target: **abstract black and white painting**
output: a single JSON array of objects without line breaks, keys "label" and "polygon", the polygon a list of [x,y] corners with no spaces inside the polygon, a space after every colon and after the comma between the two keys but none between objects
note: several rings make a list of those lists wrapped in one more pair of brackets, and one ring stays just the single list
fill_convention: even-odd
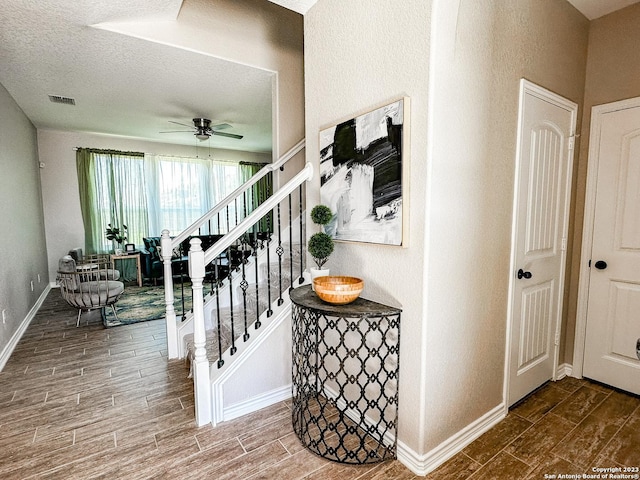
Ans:
[{"label": "abstract black and white painting", "polygon": [[320,187],[321,203],[329,207],[335,215],[332,223],[325,229],[335,240],[375,243],[402,246],[407,212],[403,211],[404,181],[406,177],[408,160],[404,158],[405,142],[408,113],[408,98],[404,98],[320,131]]}]

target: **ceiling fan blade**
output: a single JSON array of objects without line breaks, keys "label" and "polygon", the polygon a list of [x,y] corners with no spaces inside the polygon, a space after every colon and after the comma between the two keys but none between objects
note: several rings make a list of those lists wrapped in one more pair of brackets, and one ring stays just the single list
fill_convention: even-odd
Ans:
[{"label": "ceiling fan blade", "polygon": [[193,129],[195,127],[192,125],[186,124],[174,121],[169,120],[169,123],[171,123],[183,126],[188,127]]},{"label": "ceiling fan blade", "polygon": [[161,131],[158,133],[193,133],[193,130],[180,130],[178,131]]},{"label": "ceiling fan blade", "polygon": [[213,130],[220,130],[227,129],[232,127],[233,126],[227,123],[222,123],[220,124],[214,125],[210,127]]},{"label": "ceiling fan blade", "polygon": [[216,130],[212,131],[213,136],[214,135],[227,137],[237,139],[242,139],[243,137],[243,135],[239,135],[230,133],[215,131]]}]

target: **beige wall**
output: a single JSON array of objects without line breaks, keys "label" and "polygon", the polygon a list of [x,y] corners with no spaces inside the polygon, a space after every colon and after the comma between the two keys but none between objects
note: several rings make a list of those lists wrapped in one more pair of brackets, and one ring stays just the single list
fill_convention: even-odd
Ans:
[{"label": "beige wall", "polygon": [[[502,121],[501,137],[494,137],[495,146],[502,152],[515,151],[515,137],[503,134],[516,125],[518,78],[523,77],[560,95],[578,104],[578,119],[576,133],[580,132],[583,107],[585,69],[586,65],[589,22],[568,3],[554,0],[518,2],[500,2],[497,11],[495,40],[497,64],[500,73],[494,86],[494,96],[511,98],[511,106],[503,105],[500,111],[496,112],[496,121]],[[560,363],[571,363],[572,358],[565,354],[567,338],[572,344],[573,320],[569,320],[568,313],[571,307],[569,293],[573,282],[570,265],[566,272],[560,352]],[[569,229],[570,239],[575,228],[574,216],[577,190],[579,186],[577,167],[580,138],[575,149]],[[568,262],[572,260],[572,245],[569,241],[567,256]]]},{"label": "beige wall", "polygon": [[[2,225],[2,235],[0,235],[0,369],[7,359],[5,355],[9,353],[6,349],[23,322],[47,287],[49,279],[47,270],[46,255],[47,245],[45,239],[36,136],[35,128],[3,86],[0,85],[0,221]],[[1,313],[4,309],[6,320],[2,321]],[[34,285],[34,291],[29,287],[32,280]]]},{"label": "beige wall", "polygon": [[524,77],[581,105],[583,93],[588,21],[566,2],[531,0],[512,2],[461,0],[457,2],[440,2],[432,21],[447,28],[437,28],[434,41],[433,94],[433,157],[427,190],[430,194],[427,319],[434,335],[427,337],[428,365],[436,365],[440,368],[427,367],[428,383],[437,387],[438,395],[433,398],[425,426],[430,432],[426,445],[430,448],[467,425],[503,401],[504,369],[511,241],[519,82]]},{"label": "beige wall", "polygon": [[[582,105],[588,30],[588,21],[566,2],[554,0],[522,0],[515,2],[448,0],[431,2],[405,1],[400,12],[384,0],[320,0],[305,17],[306,118],[307,160],[318,166],[317,139],[320,128],[399,95],[411,96],[411,170],[410,241],[408,249],[378,247],[364,244],[339,244],[329,262],[332,271],[360,276],[366,281],[364,297],[402,305],[400,441],[422,456],[503,402],[504,363],[519,80],[522,76]],[[307,196],[311,205],[319,200],[317,179]]]},{"label": "beige wall", "polygon": [[[427,120],[430,1],[408,0],[402,2],[402,8],[393,8],[387,0],[320,0],[305,16],[305,68],[307,161],[312,163],[317,173],[319,165],[318,133],[319,129],[403,95],[411,96],[411,179],[424,179],[427,174]],[[420,430],[425,409],[421,406],[425,396],[423,391],[422,338],[424,331],[424,243],[425,195],[423,181],[412,181],[410,187],[410,221],[409,248],[389,247],[366,244],[338,243],[327,265],[333,273],[360,276],[366,282],[363,297],[403,307],[401,333],[402,342],[401,357],[402,378],[400,393],[402,400],[400,423],[401,440],[415,450],[420,448]],[[317,175],[308,189],[307,206],[319,203],[319,180]]]},{"label": "beige wall", "polygon": [[[51,281],[55,281],[58,259],[72,248],[85,246],[84,229],[79,198],[75,148],[80,147],[110,149],[167,155],[208,157],[210,153],[212,159],[226,161],[244,161],[266,163],[271,160],[271,155],[256,153],[216,149],[196,148],[192,146],[164,144],[102,135],[46,130],[38,130],[38,146],[40,161],[45,164],[41,172],[41,179],[48,252],[48,268]],[[160,231],[149,233],[159,235]]]},{"label": "beige wall", "polygon": [[588,156],[591,110],[593,106],[640,96],[640,58],[637,53],[640,42],[640,3],[592,21],[590,26],[582,127],[578,161],[576,166],[577,180],[577,189],[575,197],[575,224],[571,270],[571,285],[567,329],[565,358],[567,362],[572,362],[580,261]]}]

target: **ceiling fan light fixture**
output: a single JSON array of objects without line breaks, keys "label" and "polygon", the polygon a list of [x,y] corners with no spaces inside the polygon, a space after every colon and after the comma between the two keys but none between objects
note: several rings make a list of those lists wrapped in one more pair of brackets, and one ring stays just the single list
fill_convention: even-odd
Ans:
[{"label": "ceiling fan light fixture", "polygon": [[195,127],[201,129],[206,129],[210,127],[211,120],[210,119],[202,118],[193,118],[192,120],[194,124]]},{"label": "ceiling fan light fixture", "polygon": [[[219,131],[232,127],[232,125],[225,123],[223,123],[211,126],[211,119],[201,118],[192,118],[193,127],[187,124],[170,120],[168,122],[190,128],[190,130],[186,130],[186,132],[191,132],[200,141],[209,140],[212,135],[226,137],[236,139],[242,139],[244,135],[240,135],[233,133],[223,132]],[[185,132],[185,130],[179,130],[175,131],[164,131],[159,133],[178,133]]]}]

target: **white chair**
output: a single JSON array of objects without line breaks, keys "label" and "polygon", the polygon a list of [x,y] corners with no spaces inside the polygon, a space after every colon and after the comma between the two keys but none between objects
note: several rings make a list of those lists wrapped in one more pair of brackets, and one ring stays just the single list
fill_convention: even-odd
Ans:
[{"label": "white chair", "polygon": [[68,304],[78,309],[78,314],[76,326],[79,326],[80,319],[82,312],[100,308],[104,320],[104,308],[109,305],[117,319],[115,304],[125,290],[122,282],[109,279],[109,263],[98,263],[77,265],[75,261],[70,255],[65,255],[59,261],[57,281],[61,290],[61,295]]},{"label": "white chair", "polygon": [[78,247],[71,250],[68,253],[76,263],[79,271],[83,268],[90,269],[92,264],[100,264],[107,263],[108,267],[100,269],[100,270],[107,280],[120,280],[120,271],[115,269],[110,259],[110,254],[83,254],[83,249]]}]

